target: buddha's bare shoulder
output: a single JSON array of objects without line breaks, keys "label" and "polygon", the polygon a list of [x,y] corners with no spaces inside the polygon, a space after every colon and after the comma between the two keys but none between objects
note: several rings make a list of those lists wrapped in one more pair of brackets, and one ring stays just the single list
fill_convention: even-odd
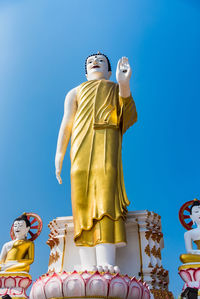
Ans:
[{"label": "buddha's bare shoulder", "polygon": [[195,238],[198,234],[200,240],[200,228],[196,228],[185,232],[184,235],[186,237],[192,236],[190,237],[195,236]]},{"label": "buddha's bare shoulder", "polygon": [[15,242],[15,240],[11,240],[13,241],[6,242],[3,246],[8,247],[12,246]]},{"label": "buddha's bare shoulder", "polygon": [[80,85],[78,86],[77,86],[68,91],[66,95],[66,99],[68,97],[72,97],[76,96],[78,89]]}]

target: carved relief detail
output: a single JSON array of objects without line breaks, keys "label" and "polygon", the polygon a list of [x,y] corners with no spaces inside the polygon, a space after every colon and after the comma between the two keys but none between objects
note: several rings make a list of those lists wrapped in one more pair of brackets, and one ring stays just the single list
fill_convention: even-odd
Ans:
[{"label": "carved relief detail", "polygon": [[157,257],[157,253],[156,246],[154,245],[151,251],[152,255],[155,257]]},{"label": "carved relief detail", "polygon": [[50,237],[46,243],[46,244],[50,246],[50,250],[51,249],[55,246],[58,246],[59,244],[59,238],[55,237],[52,237],[50,233],[49,237]]},{"label": "carved relief detail", "polygon": [[151,263],[150,261],[148,267],[150,268],[154,268],[153,267]]},{"label": "carved relief detail", "polygon": [[170,292],[166,290],[151,289],[151,293],[153,294],[155,299],[161,299],[165,298],[174,299],[173,294]]},{"label": "carved relief detail", "polygon": [[49,266],[54,263],[58,260],[60,256],[58,252],[56,250],[55,254],[53,253],[50,254],[49,261]]},{"label": "carved relief detail", "polygon": [[161,251],[159,247],[156,254],[157,258],[159,258],[161,261]]},{"label": "carved relief detail", "polygon": [[145,253],[150,257],[151,250],[150,252],[150,246],[148,244],[145,249]]},{"label": "carved relief detail", "polygon": [[151,236],[152,240],[155,241],[157,240],[157,233],[153,232]]},{"label": "carved relief detail", "polygon": [[156,274],[157,270],[157,267],[154,267],[151,272],[151,274]]},{"label": "carved relief detail", "polygon": [[145,233],[145,237],[148,241],[152,233],[151,231],[146,231]]},{"label": "carved relief detail", "polygon": [[159,232],[157,235],[157,241],[159,244],[160,241],[163,237],[163,233]]}]

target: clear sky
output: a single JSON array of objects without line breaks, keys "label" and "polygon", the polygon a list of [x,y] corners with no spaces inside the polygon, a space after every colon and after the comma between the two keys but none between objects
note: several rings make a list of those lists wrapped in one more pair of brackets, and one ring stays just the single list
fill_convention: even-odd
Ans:
[{"label": "clear sky", "polygon": [[47,271],[49,250],[45,243],[48,238],[49,231],[47,226],[50,220],[59,216],[71,215],[70,190],[70,168],[69,149],[67,152],[62,173],[63,185],[58,184],[54,175],[54,158],[58,132],[63,112],[64,99],[67,91],[85,81],[84,68],[84,60],[87,55],[100,50],[110,57],[113,70],[112,80],[115,81],[115,70],[118,59],[122,56],[128,56],[133,69],[131,88],[138,111],[138,122],[125,135],[123,141],[123,164],[126,189],[130,202],[129,210],[140,210],[145,209],[158,213],[162,218],[165,248],[162,252],[164,267],[170,271],[170,289],[177,297],[182,287],[182,280],[178,277],[179,255],[185,251],[183,237],[184,230],[178,221],[178,211],[182,204],[196,197],[200,199],[200,126],[199,122],[200,100],[199,74],[200,64],[200,0],[128,0],[120,1],[72,0],[0,0],[0,193],[1,205],[0,230],[0,245],[9,240],[9,231],[13,220],[24,211],[37,213],[43,218],[44,228],[42,234],[35,242],[36,250],[35,262],[31,270],[34,279]]}]

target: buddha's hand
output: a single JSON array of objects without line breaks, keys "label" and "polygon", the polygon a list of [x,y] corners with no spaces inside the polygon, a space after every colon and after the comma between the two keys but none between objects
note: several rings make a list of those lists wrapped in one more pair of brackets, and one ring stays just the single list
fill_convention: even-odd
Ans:
[{"label": "buddha's hand", "polygon": [[122,57],[118,62],[116,72],[116,79],[119,85],[128,85],[129,87],[129,81],[132,73],[130,65],[127,57]]},{"label": "buddha's hand", "polygon": [[62,184],[62,180],[60,174],[61,174],[63,159],[62,155],[57,153],[55,157],[55,170],[57,181],[58,179],[59,184]]},{"label": "buddha's hand", "polygon": [[191,254],[196,254],[200,255],[200,250],[189,250],[188,253]]}]

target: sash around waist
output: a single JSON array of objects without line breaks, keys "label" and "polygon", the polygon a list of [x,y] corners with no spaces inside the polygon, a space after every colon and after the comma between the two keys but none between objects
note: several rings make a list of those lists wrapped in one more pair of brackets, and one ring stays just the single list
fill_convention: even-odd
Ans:
[{"label": "sash around waist", "polygon": [[97,130],[99,129],[99,130],[103,129],[110,128],[118,130],[120,127],[118,124],[112,124],[105,122],[103,123],[95,123],[93,124],[93,128]]}]

